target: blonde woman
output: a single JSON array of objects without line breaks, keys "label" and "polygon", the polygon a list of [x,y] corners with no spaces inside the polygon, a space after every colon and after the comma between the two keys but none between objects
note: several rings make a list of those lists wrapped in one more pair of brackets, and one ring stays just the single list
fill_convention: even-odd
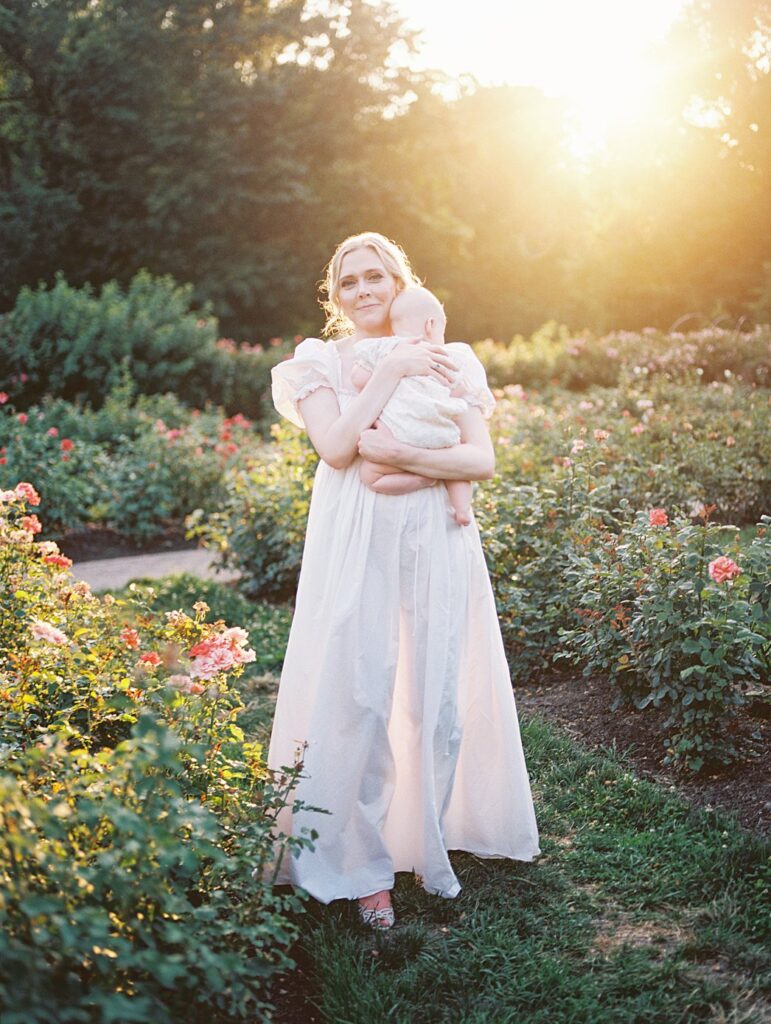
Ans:
[{"label": "blonde woman", "polygon": [[[381,235],[371,232],[348,237],[336,250],[326,271],[327,341],[309,337],[298,346],[294,357],[273,369],[273,399],[279,412],[306,430],[321,459],[315,477],[294,617],[281,679],[269,755],[272,769],[290,765],[303,749],[303,776],[294,795],[306,805],[324,808],[331,813],[287,812],[280,824],[285,831],[317,830],[316,847],[285,864],[282,879],[302,887],[319,901],[357,900],[363,922],[387,929],[395,922],[391,898],[395,871],[415,871],[428,891],[451,899],[461,891],[447,852],[456,848],[482,856],[530,860],[539,853],[537,829],[512,692],[491,587],[475,522],[461,528],[452,516],[446,487],[428,486],[438,480],[480,480],[493,476],[494,454],[485,421],[494,404],[482,366],[469,347],[433,345],[419,339],[405,340],[380,360],[361,392],[352,384],[353,346],[360,340],[391,335],[390,306],[398,291],[419,284],[402,249]],[[467,406],[457,419],[462,441],[451,448],[421,450],[372,427],[402,377],[418,375],[456,384]],[[427,486],[401,495],[375,493],[360,478],[358,457],[420,476]]]}]

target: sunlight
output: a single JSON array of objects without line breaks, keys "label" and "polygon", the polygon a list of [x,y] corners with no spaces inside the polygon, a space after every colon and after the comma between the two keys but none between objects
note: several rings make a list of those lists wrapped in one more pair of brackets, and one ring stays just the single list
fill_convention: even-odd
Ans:
[{"label": "sunlight", "polygon": [[663,37],[684,6],[685,0],[648,0],[645,4],[623,0],[589,0],[579,5],[570,0],[544,0],[538,5],[515,2],[505,9],[494,0],[475,0],[473,17],[438,0],[397,0],[397,7],[411,27],[421,31],[420,50],[414,61],[415,67],[435,67],[453,76],[471,74],[482,84],[536,85],[549,95],[564,97],[572,114],[573,128],[568,145],[575,156],[587,155],[602,148],[609,131],[626,120],[654,116],[660,86],[659,71],[651,47]]}]

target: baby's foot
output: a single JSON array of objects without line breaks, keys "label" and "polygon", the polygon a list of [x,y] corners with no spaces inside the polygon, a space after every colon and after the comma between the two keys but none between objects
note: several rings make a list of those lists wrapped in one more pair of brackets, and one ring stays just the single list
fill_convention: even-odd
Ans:
[{"label": "baby's foot", "polygon": [[451,512],[457,524],[461,526],[468,526],[471,522],[471,518],[470,509],[467,508],[463,509],[459,509],[451,508]]}]

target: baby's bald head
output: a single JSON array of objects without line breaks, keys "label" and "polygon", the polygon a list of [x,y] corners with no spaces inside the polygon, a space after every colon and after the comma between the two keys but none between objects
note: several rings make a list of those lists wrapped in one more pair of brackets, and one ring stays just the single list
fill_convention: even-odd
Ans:
[{"label": "baby's bald head", "polygon": [[394,333],[401,336],[424,336],[430,341],[436,344],[443,344],[446,318],[442,305],[433,293],[421,286],[407,287],[399,292],[393,300],[390,310],[391,325]]}]

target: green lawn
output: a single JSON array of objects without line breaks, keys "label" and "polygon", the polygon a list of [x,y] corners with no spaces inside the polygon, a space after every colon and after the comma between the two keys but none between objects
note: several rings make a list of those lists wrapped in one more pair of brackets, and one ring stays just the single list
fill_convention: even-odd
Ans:
[{"label": "green lawn", "polygon": [[[704,1020],[718,1024],[766,1024],[770,1020],[768,939],[771,879],[768,844],[741,829],[726,815],[696,811],[662,787],[639,780],[613,751],[589,752],[537,718],[522,722],[544,853],[534,864],[481,860],[465,853],[452,855],[464,891],[453,902],[426,895],[411,875],[399,875],[395,892],[398,926],[382,936],[360,927],[352,906],[344,901],[325,907],[309,899],[302,923],[303,940],[292,953],[300,967],[277,985],[278,1021],[294,1024],[322,1021],[343,1024],[446,1022],[452,1024],[682,1024]],[[201,596],[231,624],[245,624],[260,655],[240,684],[246,706],[238,719],[250,737],[266,743],[290,614],[287,608],[249,604],[231,590],[184,577],[153,584],[163,606],[183,607]],[[290,992],[291,1012],[285,1012],[281,989]]]},{"label": "green lawn", "polygon": [[[461,853],[452,858],[464,890],[454,902],[427,896],[410,875],[400,875],[394,896],[400,924],[390,934],[377,936],[361,928],[347,902],[324,907],[309,900],[304,942],[294,955],[300,963],[310,1016],[337,1024],[370,1024],[381,1021],[480,1024],[666,1024],[696,1021],[754,1024],[768,1021],[768,919],[769,893],[768,847],[721,816],[695,811],[658,786],[639,781],[616,757],[584,751],[538,719],[525,722],[524,734],[542,834],[543,856],[533,864],[486,861]],[[285,989],[294,985],[291,975],[282,982]]]}]

